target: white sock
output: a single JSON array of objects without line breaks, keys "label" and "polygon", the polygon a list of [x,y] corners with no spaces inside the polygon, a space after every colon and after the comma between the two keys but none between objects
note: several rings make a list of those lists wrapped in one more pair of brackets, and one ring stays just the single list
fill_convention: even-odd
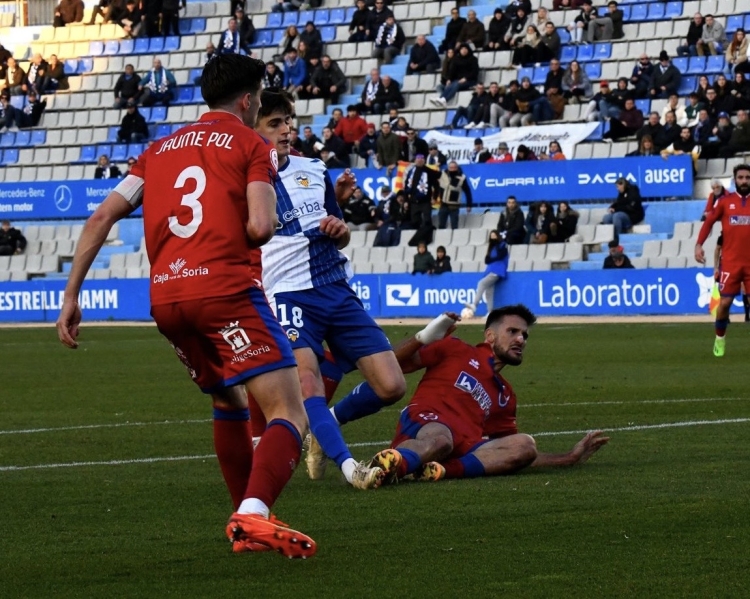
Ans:
[{"label": "white sock", "polygon": [[263,516],[264,518],[268,518],[270,513],[270,508],[265,503],[258,499],[254,498],[248,498],[243,500],[237,511],[240,514],[257,514]]},{"label": "white sock", "polygon": [[426,345],[444,338],[449,328],[457,323],[455,320],[446,314],[441,314],[441,315],[432,320],[424,329],[416,333],[415,338],[420,342]]},{"label": "white sock", "polygon": [[337,424],[340,426],[342,424],[338,421],[334,408],[336,406],[331,406],[329,410]]},{"label": "white sock", "polygon": [[341,470],[345,477],[348,483],[352,484],[353,473],[357,466],[357,462],[352,458],[347,458],[341,466]]}]

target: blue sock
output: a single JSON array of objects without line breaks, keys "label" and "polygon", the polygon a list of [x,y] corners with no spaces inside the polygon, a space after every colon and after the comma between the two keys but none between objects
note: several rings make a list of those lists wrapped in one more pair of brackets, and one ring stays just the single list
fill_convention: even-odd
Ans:
[{"label": "blue sock", "polygon": [[218,408],[213,408],[213,420],[238,421],[249,421],[249,409],[231,410],[226,410]]},{"label": "blue sock", "polygon": [[336,418],[341,425],[376,413],[388,404],[378,397],[374,391],[368,383],[364,382],[353,389],[350,393],[334,406],[334,410]]},{"label": "blue sock", "polygon": [[485,469],[480,460],[473,454],[467,454],[459,459],[464,468],[464,478],[473,478],[480,477],[485,475]]},{"label": "blue sock", "polygon": [[715,324],[715,329],[717,333],[725,333],[728,327],[729,321],[728,319],[716,319]]},{"label": "blue sock", "polygon": [[304,400],[304,405],[309,421],[310,429],[327,456],[334,460],[339,467],[352,456],[342,436],[340,429],[329,410],[324,397],[316,396]]},{"label": "blue sock", "polygon": [[418,454],[411,450],[402,448],[397,448],[397,450],[401,455],[406,464],[406,470],[405,474],[410,474],[417,470],[422,464],[422,462]]}]

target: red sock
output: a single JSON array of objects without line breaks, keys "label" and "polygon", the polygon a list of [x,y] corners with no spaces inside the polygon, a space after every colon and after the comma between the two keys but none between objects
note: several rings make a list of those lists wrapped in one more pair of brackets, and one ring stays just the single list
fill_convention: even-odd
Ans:
[{"label": "red sock", "polygon": [[266,419],[258,403],[252,395],[248,394],[248,400],[251,428],[253,437],[260,437],[266,429]]},{"label": "red sock", "polygon": [[248,484],[253,462],[253,452],[252,439],[247,410],[221,410],[214,407],[214,419],[213,423],[215,451],[227,486],[231,496],[235,509],[239,507]]},{"label": "red sock", "polygon": [[280,419],[274,419],[269,423],[255,452],[254,465],[244,496],[246,498],[255,498],[263,501],[270,509],[291,477],[295,468],[299,462],[301,453],[301,439],[297,430],[290,422]]},{"label": "red sock", "polygon": [[322,378],[324,385],[325,391],[325,395],[326,403],[329,405],[339,385],[340,381],[329,378],[324,376]]},{"label": "red sock", "polygon": [[446,472],[445,479],[453,478],[464,478],[464,464],[458,459],[452,459],[446,462],[443,462]]}]

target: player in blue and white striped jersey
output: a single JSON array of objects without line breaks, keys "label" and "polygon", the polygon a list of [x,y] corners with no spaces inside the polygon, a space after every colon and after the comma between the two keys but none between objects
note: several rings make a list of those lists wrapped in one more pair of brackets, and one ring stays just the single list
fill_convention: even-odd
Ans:
[{"label": "player in blue and white striped jersey", "polygon": [[[348,283],[348,259],[340,250],[348,244],[350,235],[337,202],[337,192],[322,161],[290,155],[289,141],[292,107],[284,95],[264,90],[255,131],[275,144],[279,158],[278,171],[274,184],[277,196],[277,214],[279,222],[275,237],[262,248],[263,283],[270,302],[291,344],[298,363],[300,381],[311,431],[326,454],[338,464],[348,482],[361,489],[376,488],[381,484],[384,472],[379,468],[355,461],[344,440],[334,413],[328,410],[319,364],[324,359],[324,341],[344,371],[359,369],[366,381],[359,386],[356,398],[349,402],[356,418],[371,413],[399,400],[405,392],[405,381],[387,337],[369,315]],[[315,465],[308,461],[308,472],[313,479],[323,477],[325,462]],[[339,188],[347,187],[347,181],[337,182]]]}]

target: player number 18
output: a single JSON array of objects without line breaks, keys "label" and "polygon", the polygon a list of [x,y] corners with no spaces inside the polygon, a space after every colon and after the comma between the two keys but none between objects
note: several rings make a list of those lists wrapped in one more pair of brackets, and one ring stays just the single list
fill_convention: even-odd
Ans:
[{"label": "player number 18", "polygon": [[[277,318],[281,326],[288,326],[290,323],[287,313],[287,304],[277,304]],[[291,323],[294,326],[300,328],[304,326],[302,318],[302,310],[300,307],[294,306],[291,311],[292,318]]]},{"label": "player number 18", "polygon": [[195,234],[203,219],[203,207],[199,200],[206,187],[206,176],[204,170],[198,166],[190,166],[183,170],[177,178],[174,188],[179,189],[184,188],[189,180],[195,180],[196,184],[194,191],[183,195],[180,204],[191,209],[192,213],[192,218],[190,222],[184,225],[180,224],[177,217],[171,216],[168,218],[169,228],[176,236],[183,238],[188,238]]}]

